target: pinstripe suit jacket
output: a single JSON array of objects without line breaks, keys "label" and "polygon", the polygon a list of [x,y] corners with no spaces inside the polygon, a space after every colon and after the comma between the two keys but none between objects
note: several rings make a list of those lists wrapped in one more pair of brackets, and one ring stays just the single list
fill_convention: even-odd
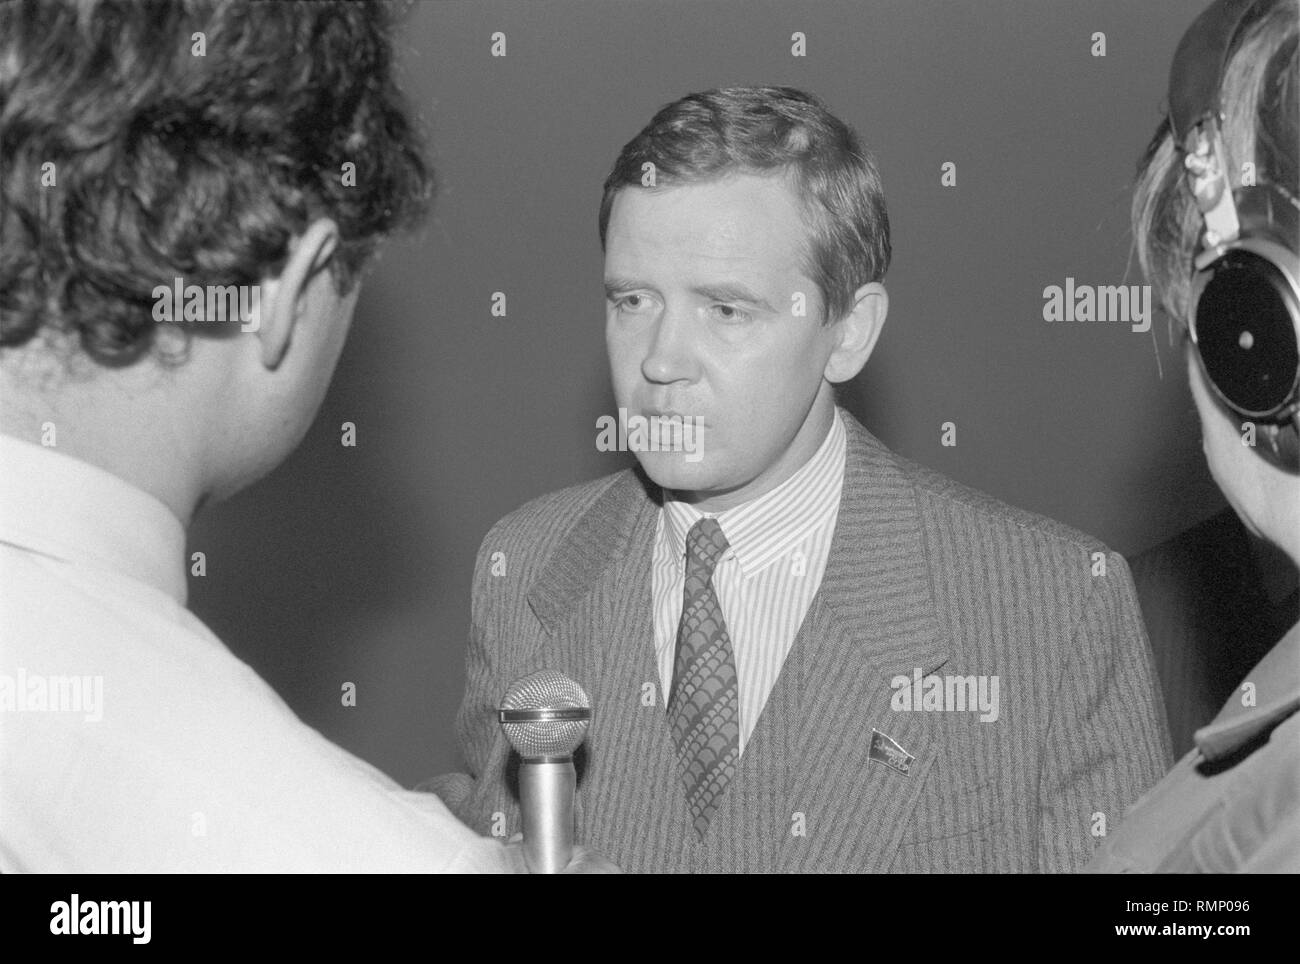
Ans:
[{"label": "pinstripe suit jacket", "polygon": [[[476,566],[467,689],[457,728],[470,773],[437,778],[431,784],[459,816],[483,834],[520,828],[512,769],[517,765],[493,712],[512,680],[543,667],[561,670],[582,683],[593,699],[594,721],[579,760],[578,838],[629,871],[698,872],[1071,871],[1088,861],[1104,821],[1114,826],[1124,809],[1160,777],[1171,762],[1163,712],[1129,571],[1121,557],[1063,525],[1011,508],[897,457],[844,412],[849,450],[841,505],[824,578],[706,837],[696,837],[687,811],[653,655],[650,564],[660,493],[637,472],[628,471],[541,497],[498,522],[483,543]],[[971,711],[905,711],[892,708],[893,677],[926,674],[999,676],[999,718],[985,723]],[[916,758],[906,774],[873,759],[870,747],[874,727]],[[1094,575],[1094,552],[1105,553],[1105,575]]]}]

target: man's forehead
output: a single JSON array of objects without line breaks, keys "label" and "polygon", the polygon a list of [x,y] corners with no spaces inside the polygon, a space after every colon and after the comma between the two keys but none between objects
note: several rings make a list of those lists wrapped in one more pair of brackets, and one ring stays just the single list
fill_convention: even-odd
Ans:
[{"label": "man's forehead", "polygon": [[797,256],[804,248],[807,230],[800,215],[798,198],[784,177],[740,174],[720,178],[656,188],[626,187],[615,196],[607,233],[607,253],[629,256],[663,254],[722,261],[764,261]]}]

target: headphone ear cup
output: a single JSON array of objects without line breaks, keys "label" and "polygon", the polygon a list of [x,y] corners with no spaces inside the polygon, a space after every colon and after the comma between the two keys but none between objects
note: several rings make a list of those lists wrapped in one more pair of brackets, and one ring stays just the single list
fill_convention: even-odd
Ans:
[{"label": "headphone ear cup", "polygon": [[1293,283],[1271,257],[1237,245],[1198,274],[1191,321],[1194,340],[1204,370],[1215,392],[1227,405],[1246,418],[1269,421],[1290,416],[1300,385],[1300,302]]}]

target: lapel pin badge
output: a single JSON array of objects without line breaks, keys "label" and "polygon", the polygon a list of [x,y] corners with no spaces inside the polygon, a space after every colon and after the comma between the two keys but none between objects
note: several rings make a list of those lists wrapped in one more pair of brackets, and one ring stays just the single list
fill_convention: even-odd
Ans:
[{"label": "lapel pin badge", "polygon": [[905,775],[910,775],[911,766],[915,758],[901,747],[898,743],[885,734],[873,728],[871,732],[871,739],[869,751],[869,759],[881,763]]}]

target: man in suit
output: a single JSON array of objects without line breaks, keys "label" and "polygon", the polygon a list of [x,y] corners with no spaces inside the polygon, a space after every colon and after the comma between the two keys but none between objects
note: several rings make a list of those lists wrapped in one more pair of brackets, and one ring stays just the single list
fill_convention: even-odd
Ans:
[{"label": "man in suit", "polygon": [[1069,871],[1084,864],[1105,826],[1162,773],[1168,761],[1167,736],[1131,581],[1122,558],[1062,525],[1009,508],[897,457],[834,403],[834,387],[856,376],[871,354],[887,313],[888,220],[876,166],[849,129],[812,97],[788,88],[732,88],[692,95],[666,107],[623,149],[606,184],[600,219],[607,295],[607,343],[617,404],[657,442],[638,446],[640,468],[544,496],[498,522],[483,542],[475,575],[467,692],[458,723],[471,774],[439,779],[434,786],[458,815],[477,828],[515,829],[514,760],[492,713],[511,680],[544,666],[567,672],[591,693],[595,718],[579,765],[578,834],[627,869],[641,871]]}]

